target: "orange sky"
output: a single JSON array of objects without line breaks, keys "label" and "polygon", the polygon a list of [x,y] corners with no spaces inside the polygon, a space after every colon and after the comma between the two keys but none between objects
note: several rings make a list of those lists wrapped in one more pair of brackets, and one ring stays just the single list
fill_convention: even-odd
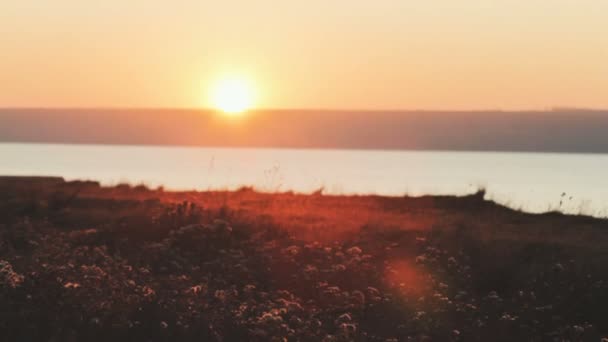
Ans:
[{"label": "orange sky", "polygon": [[0,3],[0,106],[57,107],[208,107],[207,94],[210,82],[225,74],[242,74],[258,86],[258,107],[271,108],[454,109],[539,109],[557,106],[608,108],[608,1],[602,0],[462,0],[417,1],[395,0],[357,1],[331,0],[288,1],[254,0],[227,1],[183,0],[179,1],[131,0],[82,1],[78,0],[5,0]]}]

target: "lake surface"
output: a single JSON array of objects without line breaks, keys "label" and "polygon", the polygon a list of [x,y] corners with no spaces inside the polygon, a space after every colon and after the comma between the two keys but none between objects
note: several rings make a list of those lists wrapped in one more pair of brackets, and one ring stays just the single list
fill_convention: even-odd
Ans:
[{"label": "lake surface", "polygon": [[69,180],[78,179],[96,180],[108,185],[124,182],[143,183],[152,187],[162,185],[166,188],[180,190],[235,189],[244,185],[251,185],[262,191],[292,191],[309,193],[323,187],[326,194],[371,194],[394,195],[453,194],[460,195],[473,192],[482,187],[487,189],[487,197],[503,204],[532,212],[552,210],[608,217],[608,154],[571,154],[407,151],[262,149],[131,146],[36,144],[0,143],[0,175],[33,175],[62,176]]}]

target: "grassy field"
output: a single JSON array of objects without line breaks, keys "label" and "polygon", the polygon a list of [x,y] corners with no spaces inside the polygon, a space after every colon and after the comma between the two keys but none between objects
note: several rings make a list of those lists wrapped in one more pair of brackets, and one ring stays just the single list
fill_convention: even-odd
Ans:
[{"label": "grassy field", "polygon": [[289,193],[264,194],[245,188],[232,192],[170,192],[138,186],[101,187],[95,182],[65,182],[61,179],[0,177],[0,336],[9,341],[105,341],[109,340],[198,341],[599,341],[608,337],[608,220],[551,213],[534,215],[515,211],[485,200],[483,192],[463,197],[406,197],[305,195]]}]

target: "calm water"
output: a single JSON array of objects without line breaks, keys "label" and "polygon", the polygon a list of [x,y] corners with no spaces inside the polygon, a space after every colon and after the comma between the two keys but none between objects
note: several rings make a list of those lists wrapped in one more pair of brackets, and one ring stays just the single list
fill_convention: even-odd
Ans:
[{"label": "calm water", "polygon": [[310,192],[324,186],[326,192],[338,194],[369,193],[390,195],[461,194],[473,192],[479,187],[486,187],[489,198],[513,207],[535,212],[557,209],[567,212],[582,213],[604,217],[608,216],[608,155],[588,154],[539,154],[517,153],[332,150],[248,149],[82,145],[29,144],[0,144],[0,175],[47,175],[62,176],[68,179],[87,179],[100,181],[104,184],[116,184],[120,182],[143,183],[152,186],[162,185],[171,189],[234,189],[244,185],[252,185],[263,191],[285,191]]}]

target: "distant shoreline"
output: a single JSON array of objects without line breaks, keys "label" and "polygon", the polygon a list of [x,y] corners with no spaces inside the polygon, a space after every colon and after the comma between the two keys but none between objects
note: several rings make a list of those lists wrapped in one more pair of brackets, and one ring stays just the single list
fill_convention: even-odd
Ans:
[{"label": "distant shoreline", "polygon": [[93,142],[89,143],[50,141],[0,141],[0,144],[11,145],[45,145],[68,146],[104,146],[115,147],[170,148],[201,148],[235,150],[235,149],[244,150],[254,150],[258,149],[265,150],[301,150],[324,151],[351,151],[374,152],[419,152],[442,153],[494,153],[517,154],[552,154],[556,155],[563,154],[594,155],[603,155],[608,154],[608,151],[592,152],[560,151],[533,151],[518,150],[514,151],[508,150],[486,150],[482,149],[476,150],[421,149],[401,149],[397,148],[391,149],[368,148],[346,147],[342,148],[320,147],[302,147],[280,146],[226,146],[220,145],[216,146],[206,145],[190,145],[168,144],[145,144],[103,143],[97,143]]},{"label": "distant shoreline", "polygon": [[206,110],[141,109],[0,109],[0,142],[178,146],[329,149],[394,150],[519,152],[577,153],[608,153],[608,140],[605,135],[608,130],[608,110],[562,109],[550,111],[430,111],[256,110],[237,118],[227,118],[215,112]]}]

